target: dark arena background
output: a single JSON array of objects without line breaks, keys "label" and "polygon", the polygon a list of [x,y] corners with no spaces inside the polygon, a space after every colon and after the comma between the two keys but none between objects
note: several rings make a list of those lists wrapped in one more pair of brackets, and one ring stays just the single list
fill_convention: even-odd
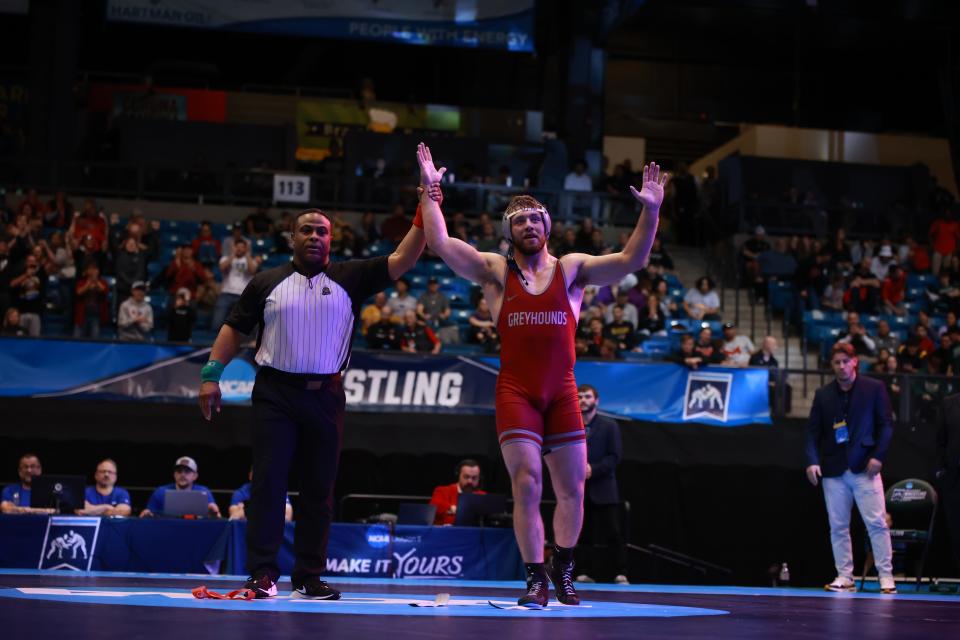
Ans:
[{"label": "dark arena background", "polygon": [[[345,637],[660,638],[955,637],[960,626],[960,204],[960,12],[956,3],[926,0],[862,3],[840,0],[451,0],[218,2],[213,0],[0,0],[0,483],[0,621],[7,636],[47,638],[160,638],[182,633],[207,637]],[[330,221],[333,263],[391,255],[411,226],[418,201],[417,143],[423,141],[446,172],[441,185],[448,233],[484,252],[508,254],[500,222],[511,196],[530,193],[550,211],[549,252],[599,256],[622,251],[642,212],[631,191],[652,161],[670,173],[648,264],[610,286],[586,289],[576,336],[576,379],[596,388],[600,415],[613,420],[622,446],[607,461],[620,489],[615,514],[626,563],[590,503],[576,554],[580,607],[551,603],[543,610],[516,607],[525,572],[512,528],[511,481],[497,442],[494,413],[500,342],[479,286],[457,275],[428,248],[401,282],[359,303],[344,385],[346,408],[324,579],[344,593],[336,602],[293,599],[290,578],[303,485],[295,468],[288,485],[293,516],[281,547],[279,597],[254,601],[194,598],[196,586],[223,593],[244,585],[246,518],[234,493],[251,475],[256,329],[219,378],[224,407],[207,423],[198,406],[201,369],[251,270],[288,266],[298,211],[319,207]],[[823,489],[808,482],[807,429],[816,390],[834,381],[830,349],[839,340],[854,345],[860,377],[881,380],[890,400],[893,436],[881,462],[897,594],[882,593],[866,528],[856,508],[851,521],[855,591],[825,591],[836,575]],[[460,482],[464,459],[480,468],[480,488],[507,501],[446,527],[427,508],[436,487]],[[191,464],[220,511],[142,514],[154,492]],[[129,495],[130,511],[88,505],[105,460]],[[556,498],[545,470],[541,508],[550,555]]]}]

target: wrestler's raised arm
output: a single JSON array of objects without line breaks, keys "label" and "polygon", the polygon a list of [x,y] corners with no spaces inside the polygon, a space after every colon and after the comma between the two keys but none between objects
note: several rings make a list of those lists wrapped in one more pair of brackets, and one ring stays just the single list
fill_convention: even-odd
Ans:
[{"label": "wrestler's raised arm", "polygon": [[446,168],[437,169],[434,164],[430,150],[424,143],[419,143],[417,155],[420,168],[421,180],[424,190],[420,200],[425,233],[428,246],[459,276],[480,284],[502,284],[506,260],[498,254],[477,251],[473,246],[457,238],[449,237],[439,203],[431,197],[431,190],[439,184]]},{"label": "wrestler's raised arm", "polygon": [[565,255],[562,259],[565,268],[573,281],[580,287],[591,285],[606,286],[617,282],[628,274],[639,270],[646,265],[656,232],[659,218],[659,211],[664,195],[664,189],[669,178],[666,172],[661,174],[659,165],[652,163],[644,166],[641,191],[631,186],[631,192],[635,199],[642,204],[642,210],[636,226],[622,251],[601,256],[592,256],[578,253]]}]

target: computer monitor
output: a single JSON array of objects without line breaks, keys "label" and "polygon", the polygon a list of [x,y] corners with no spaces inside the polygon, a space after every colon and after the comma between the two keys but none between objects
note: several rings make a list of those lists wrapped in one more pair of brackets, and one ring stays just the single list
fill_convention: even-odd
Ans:
[{"label": "computer monitor", "polygon": [[85,508],[84,494],[85,488],[85,481],[83,476],[50,475],[42,475],[34,478],[31,483],[31,507],[38,508],[52,508],[63,514],[73,514],[76,510]]},{"label": "computer monitor", "polygon": [[456,526],[482,526],[484,516],[505,513],[507,500],[506,495],[492,494],[463,493],[459,496],[454,524]]},{"label": "computer monitor", "polygon": [[428,526],[434,523],[436,512],[436,505],[432,504],[414,503],[400,503],[398,510],[397,525],[411,525]]},{"label": "computer monitor", "polygon": [[207,493],[203,491],[187,490],[168,490],[164,491],[163,516],[176,517],[190,516],[201,517],[208,515],[208,500]]}]

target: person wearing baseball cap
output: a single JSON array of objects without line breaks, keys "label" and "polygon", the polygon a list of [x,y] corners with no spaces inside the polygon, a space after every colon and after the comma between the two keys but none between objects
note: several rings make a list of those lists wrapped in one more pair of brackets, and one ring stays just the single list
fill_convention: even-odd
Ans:
[{"label": "person wearing baseball cap", "polygon": [[119,308],[117,324],[118,330],[117,334],[119,340],[142,341],[150,340],[154,324],[154,319],[152,307],[146,300],[146,283],[142,281],[135,281],[131,286],[131,296],[122,302]]},{"label": "person wearing baseball cap", "polygon": [[174,482],[157,488],[151,496],[145,509],[141,512],[140,517],[151,517],[163,513],[164,498],[167,491],[204,491],[207,495],[209,517],[220,517],[220,511],[210,490],[204,486],[195,483],[198,477],[198,467],[196,461],[192,458],[185,455],[176,460],[174,468]]}]

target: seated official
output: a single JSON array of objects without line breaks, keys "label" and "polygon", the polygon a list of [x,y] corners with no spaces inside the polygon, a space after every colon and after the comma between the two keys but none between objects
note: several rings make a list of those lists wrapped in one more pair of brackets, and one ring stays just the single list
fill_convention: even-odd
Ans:
[{"label": "seated official", "polygon": [[460,494],[465,493],[485,494],[485,492],[479,489],[480,481],[480,468],[478,463],[471,459],[466,459],[457,464],[456,471],[457,481],[451,484],[436,487],[429,503],[436,506],[436,512],[434,524],[441,525],[452,525],[454,522]]},{"label": "seated official", "polygon": [[78,515],[97,516],[130,516],[132,512],[130,495],[126,489],[116,486],[118,475],[116,463],[110,459],[104,459],[97,466],[95,472],[95,485],[86,487],[85,494],[85,508],[78,511]]},{"label": "seated official", "polygon": [[42,475],[42,468],[39,458],[33,454],[25,454],[19,459],[18,470],[20,482],[9,485],[5,487],[0,498],[0,513],[7,514],[51,514],[56,513],[56,509],[31,508],[31,487],[33,478]]},{"label": "seated official", "polygon": [[[249,481],[236,490],[232,495],[228,511],[230,520],[246,520],[245,504],[250,500],[253,474],[252,468],[248,476]],[[285,522],[291,522],[293,518],[293,508],[287,495],[285,509]]]},{"label": "seated official", "polygon": [[176,461],[174,471],[174,483],[158,487],[151,496],[145,509],[140,513],[140,517],[149,517],[163,513],[165,495],[167,491],[202,491],[207,494],[208,504],[208,514],[213,517],[220,517],[220,511],[210,490],[206,487],[195,483],[198,477],[198,468],[196,462],[188,456],[183,456]]}]

